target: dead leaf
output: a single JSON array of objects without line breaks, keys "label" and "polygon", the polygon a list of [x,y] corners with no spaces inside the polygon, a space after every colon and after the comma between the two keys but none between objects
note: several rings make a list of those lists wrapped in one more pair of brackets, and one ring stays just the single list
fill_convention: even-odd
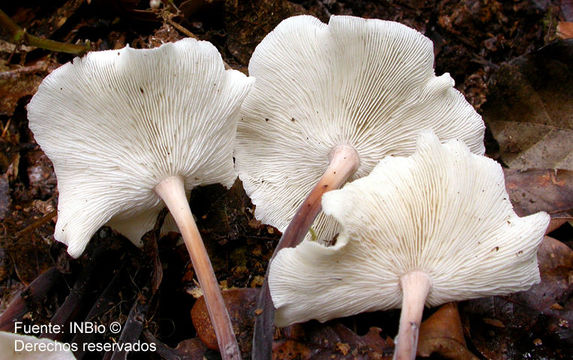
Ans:
[{"label": "dead leaf", "polygon": [[497,328],[505,328],[505,326],[503,322],[497,319],[494,319],[485,317],[481,320],[486,324]]},{"label": "dead leaf", "polygon": [[515,211],[519,216],[523,216],[535,213],[539,211],[545,211],[552,214],[573,210],[573,171],[563,170],[529,170],[523,171],[512,169],[504,169],[506,183],[506,187]]},{"label": "dead leaf", "polygon": [[420,328],[417,353],[418,356],[427,357],[435,353],[447,359],[478,359],[467,349],[460,317],[456,303],[447,303],[439,309],[421,324]]},{"label": "dead leaf", "polygon": [[557,36],[562,39],[569,39],[573,38],[573,22],[559,22],[557,26]]},{"label": "dead leaf", "polygon": [[175,350],[183,356],[185,360],[201,360],[205,359],[204,355],[207,350],[205,346],[200,339],[196,338],[188,339],[183,341],[178,344]]},{"label": "dead leaf", "polygon": [[[242,289],[229,289],[222,292],[224,301],[233,325],[233,329],[240,347],[241,353],[245,354],[250,353],[254,319],[254,314],[258,289],[248,288]],[[218,346],[216,337],[210,321],[204,297],[200,297],[194,305],[191,311],[191,317],[198,336],[209,349],[217,350]]]},{"label": "dead leaf", "polygon": [[290,339],[286,339],[274,343],[273,348],[273,360],[284,360],[297,359],[304,360],[311,359],[316,354],[316,350],[314,350],[310,347],[304,344]]},{"label": "dead leaf", "polygon": [[372,326],[365,335],[361,336],[339,323],[319,324],[315,322],[309,322],[304,324],[294,325],[280,331],[280,339],[275,341],[273,347],[273,359],[280,359],[373,359],[391,359],[393,352],[394,344],[392,339],[380,337],[381,329]]},{"label": "dead leaf", "polygon": [[546,230],[545,234],[549,234],[554,231],[558,229],[565,224],[573,221],[573,215],[572,215],[568,213],[558,213],[560,214],[552,215],[551,218],[548,228]]},{"label": "dead leaf", "polygon": [[[546,315],[551,315],[558,319],[564,319],[573,324],[573,307],[563,306],[568,302],[573,294],[573,250],[563,243],[546,235],[538,251],[538,259],[541,276],[541,282],[535,285],[528,291],[516,294],[511,297],[530,308]],[[558,303],[560,307],[553,306]]]},{"label": "dead leaf", "polygon": [[504,297],[494,297],[472,300],[464,304],[462,313],[468,317],[472,335],[471,341],[477,350],[488,359],[508,359],[537,358],[568,359],[573,357],[572,346],[563,346],[564,342],[570,344],[573,339],[569,327],[573,321],[573,251],[568,246],[553,238],[545,237],[538,252],[538,259],[541,276],[541,282],[528,290]]},{"label": "dead leaf", "polygon": [[483,106],[484,118],[500,147],[500,157],[510,168],[519,169],[541,168],[573,170],[573,98],[570,93],[573,88],[573,40],[563,40],[545,47],[533,53],[517,58],[506,64],[501,65],[492,76],[489,85],[488,102]]},{"label": "dead leaf", "polygon": [[[296,325],[279,330],[277,339],[273,345],[273,359],[379,359],[390,358],[393,351],[393,341],[388,338],[384,339],[380,336],[381,328],[371,328],[367,334],[360,336],[339,323],[327,325],[310,322],[304,324]],[[252,333],[256,308],[256,299],[259,289],[245,288],[224,290],[222,294],[232,322],[234,331],[243,355],[250,354]],[[200,297],[191,310],[192,321],[198,336],[208,349],[218,350],[216,338],[209,319],[204,298]]]}]

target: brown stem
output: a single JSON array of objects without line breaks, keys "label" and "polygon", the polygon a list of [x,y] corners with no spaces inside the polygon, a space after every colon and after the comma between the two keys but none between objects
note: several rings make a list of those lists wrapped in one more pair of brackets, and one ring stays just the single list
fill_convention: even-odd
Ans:
[{"label": "brown stem", "polygon": [[229,315],[226,309],[211,263],[190,209],[185,192],[183,179],[177,175],[165,179],[158,184],[154,190],[165,202],[176,222],[180,230],[191,259],[195,271],[205,298],[210,319],[216,334],[221,356],[223,360],[232,359],[241,360],[240,351],[233,330]]},{"label": "brown stem", "polygon": [[[352,146],[346,145],[341,145],[334,148],[329,155],[330,164],[318,182],[298,209],[282,236],[273,254],[271,261],[281,249],[297,246],[304,238],[308,232],[310,227],[321,210],[321,198],[325,192],[339,188],[354,174],[360,163],[358,154]],[[272,353],[274,309],[268,285],[268,278],[269,266],[268,266],[257,303],[257,315],[255,322],[252,350],[252,360],[266,360],[271,359]]]},{"label": "brown stem", "polygon": [[83,54],[90,50],[90,44],[80,45],[64,43],[48,39],[44,39],[27,33],[24,29],[20,28],[7,14],[0,10],[0,28],[3,28],[9,37],[8,41],[17,44],[23,43],[24,44],[52,51],[70,53],[70,54],[79,55]]},{"label": "brown stem", "polygon": [[404,275],[400,278],[400,282],[402,289],[402,294],[403,298],[399,329],[394,356],[394,360],[414,360],[416,356],[419,330],[423,313],[425,302],[431,287],[431,281],[429,277],[425,272],[419,271],[412,271]]}]

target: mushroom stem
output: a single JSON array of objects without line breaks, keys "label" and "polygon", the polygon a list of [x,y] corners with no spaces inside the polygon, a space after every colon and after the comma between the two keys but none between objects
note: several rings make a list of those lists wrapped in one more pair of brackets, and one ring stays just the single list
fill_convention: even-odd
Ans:
[{"label": "mushroom stem", "polygon": [[400,281],[402,289],[402,307],[399,328],[399,332],[396,341],[396,347],[393,359],[398,360],[414,360],[416,356],[418,337],[425,302],[431,287],[431,282],[430,278],[425,272],[419,271],[413,271],[401,276]]},{"label": "mushroom stem", "polygon": [[[328,191],[338,189],[353,175],[360,165],[359,155],[351,145],[339,145],[332,149],[329,155],[329,164],[325,172],[298,209],[282,236],[274,251],[271,261],[281,249],[296,246],[303,240],[316,217],[322,209],[321,202],[322,195]],[[268,275],[269,267],[267,267],[264,282],[261,289],[257,303],[259,314],[256,318],[254,332],[252,350],[252,358],[256,360],[271,359],[272,351],[274,309],[268,285]]]},{"label": "mushroom stem", "polygon": [[241,359],[240,352],[228,313],[223,300],[209,257],[190,209],[185,192],[183,179],[178,176],[172,176],[161,181],[153,190],[161,197],[169,209],[179,228],[188,251],[195,271],[205,298],[210,319],[216,334],[222,360]]},{"label": "mushroom stem", "polygon": [[300,243],[305,237],[316,217],[322,209],[321,202],[322,195],[328,191],[340,188],[357,169],[360,163],[359,156],[355,149],[349,145],[340,145],[332,149],[329,155],[330,162],[328,167],[318,182],[298,209],[293,218],[284,232],[274,252],[273,257],[283,248],[294,247]]}]

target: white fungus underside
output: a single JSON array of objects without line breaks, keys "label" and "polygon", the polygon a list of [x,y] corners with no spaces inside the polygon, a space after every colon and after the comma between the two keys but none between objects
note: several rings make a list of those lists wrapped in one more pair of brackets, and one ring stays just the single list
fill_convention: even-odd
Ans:
[{"label": "white fungus underside", "polygon": [[459,141],[450,141],[442,146],[435,135],[426,133],[419,139],[417,152],[409,157],[388,157],[381,161],[370,175],[323,195],[323,210],[340,222],[343,228],[334,247],[327,247],[315,242],[305,241],[295,248],[281,250],[271,264],[269,284],[276,311],[276,325],[282,326],[314,319],[322,321],[369,311],[401,307],[402,298],[399,277],[412,270],[425,271],[433,283],[425,304],[435,306],[443,303],[525,290],[540,280],[536,252],[549,221],[546,212],[519,218],[514,212],[505,189],[503,171],[494,160],[473,154]]},{"label": "white fungus underside", "polygon": [[[453,81],[447,73],[439,77],[434,76],[432,42],[417,31],[395,22],[363,19],[346,16],[332,16],[328,25],[310,16],[297,16],[284,21],[257,46],[249,65],[249,73],[258,80],[244,102],[238,127],[236,157],[236,166],[247,193],[256,206],[255,216],[264,223],[270,224],[284,231],[298,207],[326,169],[330,150],[336,145],[347,144],[354,146],[360,157],[361,164],[353,179],[366,175],[386,155],[407,155],[413,153],[417,133],[422,129],[431,129],[442,139],[460,139],[467,143],[473,153],[483,154],[483,123],[480,117],[453,86]],[[321,241],[328,240],[338,232],[335,222],[320,214],[313,226]]]},{"label": "white fungus underside", "polygon": [[225,71],[221,56],[212,44],[191,39],[184,39],[155,49],[137,50],[129,48],[91,53],[59,68],[46,78],[28,106],[30,125],[36,140],[54,164],[59,190],[58,219],[55,232],[56,239],[67,244],[71,256],[79,256],[94,233],[99,227],[109,222],[137,244],[143,234],[151,228],[163,204],[152,188],[165,178],[176,175],[183,176],[187,191],[198,185],[220,183],[230,187],[236,176],[233,168],[232,153],[239,108],[252,83],[251,79],[236,71]]}]

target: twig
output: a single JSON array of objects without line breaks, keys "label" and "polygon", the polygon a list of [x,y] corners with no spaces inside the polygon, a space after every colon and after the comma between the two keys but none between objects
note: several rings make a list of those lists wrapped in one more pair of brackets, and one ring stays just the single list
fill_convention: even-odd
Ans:
[{"label": "twig", "polygon": [[14,236],[19,237],[24,234],[33,230],[46,223],[52,219],[57,215],[57,210],[53,210],[38,220],[27,226],[23,229],[19,231]]},{"label": "twig", "polygon": [[194,34],[183,26],[174,21],[170,18],[168,17],[164,17],[165,21],[169,23],[170,25],[174,27],[185,36],[193,38],[199,40],[199,38]]},{"label": "twig", "polygon": [[30,34],[28,33],[14,22],[6,13],[0,10],[0,27],[5,30],[9,37],[8,41],[17,44],[24,44],[52,51],[68,53],[76,55],[81,55],[92,49],[89,42],[84,45],[80,45],[64,43],[48,39],[44,39]]}]

